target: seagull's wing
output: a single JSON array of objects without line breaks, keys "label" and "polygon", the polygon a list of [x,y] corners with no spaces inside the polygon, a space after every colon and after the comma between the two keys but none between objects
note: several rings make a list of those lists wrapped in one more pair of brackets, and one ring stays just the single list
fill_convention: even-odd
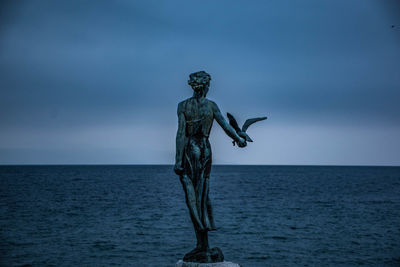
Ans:
[{"label": "seagull's wing", "polygon": [[227,116],[229,120],[229,124],[234,128],[237,133],[238,131],[239,133],[240,129],[238,125],[237,122],[233,116],[229,113],[227,113]]},{"label": "seagull's wing", "polygon": [[242,131],[245,132],[246,132],[249,126],[254,123],[259,121],[267,119],[267,117],[261,117],[257,118],[247,119],[242,128]]}]

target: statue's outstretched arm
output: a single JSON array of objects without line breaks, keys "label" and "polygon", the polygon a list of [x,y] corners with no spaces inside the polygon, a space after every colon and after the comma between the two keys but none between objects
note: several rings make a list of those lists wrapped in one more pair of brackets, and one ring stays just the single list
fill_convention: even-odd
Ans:
[{"label": "statue's outstretched arm", "polygon": [[218,123],[223,129],[228,136],[229,136],[235,141],[242,146],[245,146],[245,140],[238,135],[233,127],[230,125],[228,123],[223,116],[220,111],[216,103],[210,101],[211,103],[215,119]]},{"label": "statue's outstretched arm", "polygon": [[178,128],[176,138],[176,157],[174,171],[179,175],[183,172],[182,161],[185,142],[185,132],[186,124],[185,117],[183,111],[182,103],[183,102],[179,103],[177,112],[178,118]]}]

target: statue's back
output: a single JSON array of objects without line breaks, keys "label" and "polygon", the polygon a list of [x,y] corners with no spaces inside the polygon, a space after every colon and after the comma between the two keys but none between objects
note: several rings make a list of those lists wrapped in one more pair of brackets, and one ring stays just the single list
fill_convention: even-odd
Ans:
[{"label": "statue's back", "polygon": [[212,126],[213,118],[213,112],[211,104],[209,100],[205,98],[200,100],[192,97],[187,99],[183,103],[183,112],[185,116],[186,124],[186,136],[190,136],[199,135],[206,137],[208,137]]}]

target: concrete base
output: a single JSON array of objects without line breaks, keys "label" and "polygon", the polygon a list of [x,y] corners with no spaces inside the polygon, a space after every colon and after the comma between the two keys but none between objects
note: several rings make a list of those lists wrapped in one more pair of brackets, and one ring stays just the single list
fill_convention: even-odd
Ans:
[{"label": "concrete base", "polygon": [[235,263],[224,261],[225,262],[207,263],[203,263],[189,262],[185,262],[181,260],[180,260],[176,263],[176,267],[241,267],[240,265]]}]

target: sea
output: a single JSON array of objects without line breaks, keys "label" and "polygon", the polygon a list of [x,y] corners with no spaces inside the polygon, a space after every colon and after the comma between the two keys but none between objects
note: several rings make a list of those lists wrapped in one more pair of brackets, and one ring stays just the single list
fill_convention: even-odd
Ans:
[{"label": "sea", "polygon": [[[171,267],[195,246],[195,236],[186,205],[181,183],[170,165],[48,165],[31,166],[0,166],[0,266],[159,266]],[[212,168],[210,193],[217,229],[209,234],[210,247],[220,247],[226,260],[237,263],[244,267],[279,266],[400,266],[400,167],[300,166],[263,166],[217,165]]]}]

